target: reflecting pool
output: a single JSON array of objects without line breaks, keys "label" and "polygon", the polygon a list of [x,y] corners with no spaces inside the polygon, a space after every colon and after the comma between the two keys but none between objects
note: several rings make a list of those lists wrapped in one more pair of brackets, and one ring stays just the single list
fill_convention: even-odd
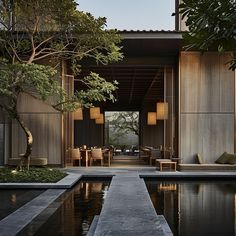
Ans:
[{"label": "reflecting pool", "polygon": [[31,200],[36,197],[44,191],[45,190],[39,190],[19,189],[1,189],[0,192],[0,220],[1,220],[5,217],[13,212]]},{"label": "reflecting pool", "polygon": [[[72,190],[68,191],[53,203],[44,211],[29,224],[26,228],[21,231],[18,235],[35,235],[39,236],[56,235],[86,235],[95,215],[99,215],[105,198],[107,193],[110,181],[108,180],[103,181],[91,180],[84,180],[77,184]],[[54,210],[56,211],[52,214]]]},{"label": "reflecting pool", "polygon": [[182,182],[178,181],[153,181],[145,180],[152,201],[157,213],[164,215],[171,229],[175,236],[207,236],[211,235],[218,236],[232,236],[236,235],[236,181],[223,182],[213,181],[209,182],[203,181],[199,182],[191,181]]}]

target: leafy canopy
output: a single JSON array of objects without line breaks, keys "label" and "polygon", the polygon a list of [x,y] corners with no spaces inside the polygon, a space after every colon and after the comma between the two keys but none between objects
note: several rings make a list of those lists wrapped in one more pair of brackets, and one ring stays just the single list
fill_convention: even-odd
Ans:
[{"label": "leafy canopy", "polygon": [[212,50],[218,50],[219,52],[228,51],[232,51],[232,59],[229,68],[233,70],[236,68],[236,2],[233,0],[197,0],[199,1],[191,0],[183,0],[183,3],[179,5],[180,12],[182,15],[182,19],[186,17],[186,25],[188,26],[189,32],[185,32],[184,36],[187,42],[187,49],[197,48],[203,51]]},{"label": "leafy canopy", "polygon": [[0,98],[4,101],[0,103],[0,108],[4,111],[12,118],[16,119],[26,135],[27,143],[26,150],[22,157],[27,158],[28,169],[29,167],[29,157],[32,151],[33,137],[30,131],[21,119],[17,109],[17,105],[20,93],[24,93],[48,103],[56,109],[60,111],[71,111],[75,110],[79,107],[91,107],[94,101],[105,101],[108,99],[114,101],[113,91],[117,89],[117,82],[108,82],[97,74],[92,72],[86,77],[80,80],[85,85],[86,89],[78,91],[72,95],[68,95],[61,82],[58,78],[58,70],[62,68],[62,64],[69,61],[74,75],[78,74],[81,68],[80,64],[83,59],[92,59],[99,63],[105,64],[120,60],[123,56],[118,45],[121,39],[115,30],[105,30],[106,18],[95,18],[90,14],[77,10],[77,5],[75,0],[36,0],[32,1],[20,0],[2,0],[0,6],[0,55],[2,58],[0,61]]},{"label": "leafy canopy", "polygon": [[110,125],[112,125],[113,131],[118,133],[121,135],[132,133],[136,135],[139,135],[139,114],[138,112],[128,111],[122,112],[114,112],[110,118],[109,116]]},{"label": "leafy canopy", "polygon": [[37,62],[45,58],[61,59],[63,58],[72,60],[74,63],[74,70],[77,63],[83,58],[88,57],[95,59],[99,63],[107,64],[112,61],[116,61],[122,59],[122,55],[120,49],[117,45],[120,41],[120,37],[115,30],[104,30],[106,23],[106,19],[101,17],[95,19],[90,13],[85,13],[76,9],[77,4],[72,0],[36,0],[32,1],[18,0],[6,0],[0,7],[1,43],[0,49],[2,54],[13,61],[18,61],[21,63],[28,63]]},{"label": "leafy canopy", "polygon": [[[105,30],[106,19],[101,17],[95,18],[90,14],[77,10],[77,5],[75,1],[71,0],[36,0],[32,1],[18,0],[4,0],[0,6],[0,52],[3,58],[0,63],[1,68],[0,75],[0,96],[8,98],[11,102],[7,104],[2,104],[1,108],[8,112],[15,117],[17,113],[16,109],[18,95],[21,93],[26,93],[36,98],[49,101],[53,101],[52,106],[56,109],[62,111],[67,111],[74,110],[79,107],[90,107],[94,101],[116,100],[111,92],[117,89],[117,82],[111,83],[102,78],[97,74],[92,72],[89,76],[80,79],[87,89],[78,91],[74,95],[68,96],[66,92],[56,78],[58,76],[57,71],[60,67],[60,63],[64,60],[70,61],[74,75],[78,74],[81,68],[80,64],[82,59],[90,58],[94,60],[98,63],[106,64],[120,60],[123,56],[117,44],[122,40],[115,30]],[[46,66],[44,61],[50,62],[50,66]]]}]

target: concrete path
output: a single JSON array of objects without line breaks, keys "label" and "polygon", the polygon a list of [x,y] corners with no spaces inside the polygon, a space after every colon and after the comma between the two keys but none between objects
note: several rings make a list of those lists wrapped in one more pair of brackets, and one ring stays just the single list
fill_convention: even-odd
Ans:
[{"label": "concrete path", "polygon": [[113,178],[103,207],[97,223],[97,226],[93,235],[96,236],[108,235],[117,236],[133,236],[131,235],[140,236],[156,236],[154,235],[162,236],[166,235],[171,236],[172,233],[164,217],[156,214],[155,210],[153,206],[143,179],[140,179],[138,173],[125,173],[121,174],[118,174]]}]

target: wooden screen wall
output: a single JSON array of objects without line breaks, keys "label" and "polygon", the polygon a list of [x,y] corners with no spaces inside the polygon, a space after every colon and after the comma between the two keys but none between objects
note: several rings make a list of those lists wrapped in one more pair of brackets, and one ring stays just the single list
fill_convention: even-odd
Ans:
[{"label": "wooden screen wall", "polygon": [[229,54],[207,53],[202,54],[197,52],[182,52],[180,56],[180,82],[179,86],[180,90],[180,107],[179,142],[180,154],[183,163],[194,163],[196,153],[200,153],[203,157],[206,163],[212,163],[225,151],[232,153],[234,152],[234,120],[235,112],[234,108],[235,104],[235,76],[234,72],[228,70],[226,63],[230,58]]},{"label": "wooden screen wall", "polygon": [[[141,110],[140,123],[140,140],[141,146],[146,146],[159,147],[160,145],[171,151],[171,154],[177,154],[178,151],[176,147],[177,138],[176,131],[176,123],[177,119],[176,110],[176,99],[175,88],[176,84],[175,72],[173,67],[165,67],[164,70],[164,79],[163,98],[157,98],[155,102],[145,101],[143,105]],[[156,112],[156,102],[162,102],[164,101],[168,103],[168,119],[164,121],[165,120],[157,120],[157,125],[147,125],[147,112]]]},{"label": "wooden screen wall", "polygon": [[156,103],[152,103],[148,102],[150,103],[144,103],[144,104],[140,113],[140,145],[143,146],[159,147],[161,144],[163,147],[164,141],[164,121],[157,121],[157,124],[155,125],[147,125],[147,113],[150,112],[156,112]]},{"label": "wooden screen wall", "polygon": [[[42,102],[32,98],[25,94],[20,97],[18,109],[21,118],[30,130],[33,136],[33,144],[32,157],[44,157],[48,158],[48,163],[50,164],[61,165],[61,139],[62,141],[61,132],[61,113],[57,112],[51,107]],[[12,141],[11,144],[11,157],[18,157],[20,153],[25,153],[26,138],[20,126],[15,122],[13,122],[11,132]]]},{"label": "wooden screen wall", "polygon": [[177,138],[176,130],[175,128],[177,119],[176,118],[176,96],[175,91],[176,81],[175,77],[174,68],[170,67],[166,67],[164,71],[164,79],[165,83],[164,84],[164,101],[168,103],[168,119],[164,121],[164,147],[171,152],[171,155],[177,155],[178,150],[177,150],[176,146]]},{"label": "wooden screen wall", "polygon": [[74,124],[74,146],[76,147],[80,147],[83,145],[85,145],[89,147],[98,146],[103,146],[103,133],[104,125],[102,124],[96,124],[94,118],[92,121],[90,118],[89,113],[89,109],[83,109],[83,120],[81,121],[75,121]]}]

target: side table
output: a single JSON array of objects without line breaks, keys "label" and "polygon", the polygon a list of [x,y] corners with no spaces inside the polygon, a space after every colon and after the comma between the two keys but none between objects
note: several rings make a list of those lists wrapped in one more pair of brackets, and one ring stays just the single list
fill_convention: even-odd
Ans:
[{"label": "side table", "polygon": [[172,161],[169,159],[156,159],[156,166],[159,167],[160,171],[166,170],[173,171],[171,170],[176,171],[176,162]]}]

